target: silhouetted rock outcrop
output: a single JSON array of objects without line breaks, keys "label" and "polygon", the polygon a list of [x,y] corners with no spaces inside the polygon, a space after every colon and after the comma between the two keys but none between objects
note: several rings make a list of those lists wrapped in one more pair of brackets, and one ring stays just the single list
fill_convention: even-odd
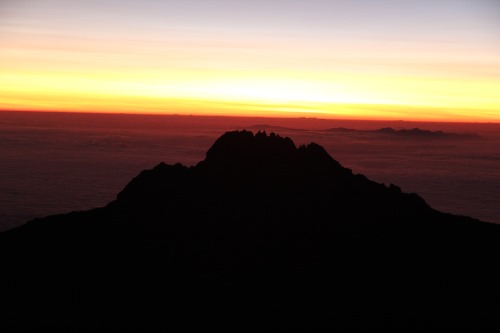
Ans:
[{"label": "silhouetted rock outcrop", "polygon": [[[3,322],[6,330],[50,328],[66,328],[93,331],[108,327],[148,331],[154,326],[227,324],[239,328],[263,324],[283,327],[397,327],[408,330],[441,327],[499,328],[499,275],[495,268],[500,249],[500,227],[470,218],[445,214],[432,209],[417,195],[404,193],[396,185],[387,186],[373,182],[344,168],[318,144],[296,147],[290,139],[271,133],[227,132],[208,150],[206,159],[193,167],[162,164],[138,174],[118,195],[117,199],[103,208],[37,219],[0,235],[0,250],[5,259],[1,284],[5,289],[2,297],[12,310]],[[118,317],[110,316],[110,309],[120,312]]]}]

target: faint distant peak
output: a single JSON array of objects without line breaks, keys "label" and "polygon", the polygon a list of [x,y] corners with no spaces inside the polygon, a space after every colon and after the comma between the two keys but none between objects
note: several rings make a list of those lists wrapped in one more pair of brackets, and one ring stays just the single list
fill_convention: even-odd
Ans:
[{"label": "faint distant peak", "polygon": [[258,124],[250,126],[250,128],[258,130],[268,130],[278,128],[286,128],[281,126],[276,126],[265,124]]},{"label": "faint distant peak", "polygon": [[387,128],[382,128],[374,131],[374,132],[388,134],[400,135],[421,136],[437,136],[442,137],[440,136],[459,135],[456,133],[446,133],[442,131],[436,131],[424,130],[417,128],[396,130],[390,127],[385,127]]},{"label": "faint distant peak", "polygon": [[445,132],[440,130],[436,131],[424,130],[419,128],[405,129],[400,129],[398,130],[391,127],[387,127],[374,130],[360,130],[341,127],[337,128],[330,128],[325,131],[331,132],[344,133],[375,134],[387,136],[409,137],[414,138],[436,138],[477,139],[481,137],[475,133],[453,133]]},{"label": "faint distant peak", "polygon": [[265,124],[257,124],[249,127],[251,129],[257,131],[271,131],[269,132],[276,131],[307,131],[309,130],[298,128],[293,128],[282,126],[273,125]]}]

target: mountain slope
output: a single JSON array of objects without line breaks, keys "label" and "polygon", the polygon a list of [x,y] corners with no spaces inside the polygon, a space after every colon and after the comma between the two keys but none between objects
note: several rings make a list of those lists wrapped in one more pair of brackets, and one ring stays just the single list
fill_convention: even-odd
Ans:
[{"label": "mountain slope", "polygon": [[[217,324],[235,321],[240,328],[270,320],[278,326],[357,327],[394,326],[406,329],[441,327],[498,327],[499,293],[494,263],[499,253],[500,227],[470,218],[443,214],[431,208],[417,195],[404,193],[397,187],[378,184],[343,167],[316,144],[298,147],[289,139],[271,133],[227,132],[210,148],[205,159],[193,167],[161,164],[138,175],[118,195],[116,200],[103,208],[38,219],[0,235],[0,249],[6,256],[5,284],[10,286],[6,298],[14,311],[5,323],[10,328],[67,327],[78,328],[117,326],[147,330],[148,325],[198,324],[201,319]],[[109,315],[109,307],[122,313],[117,319]],[[55,311],[65,314],[54,319],[48,314]],[[149,308],[157,300],[162,306]],[[89,316],[82,309],[92,309]]]}]

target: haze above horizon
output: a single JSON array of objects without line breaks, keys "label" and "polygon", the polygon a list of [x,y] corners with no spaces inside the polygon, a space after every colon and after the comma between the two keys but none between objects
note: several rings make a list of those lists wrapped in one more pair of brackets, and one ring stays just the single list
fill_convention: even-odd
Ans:
[{"label": "haze above horizon", "polygon": [[101,1],[24,0],[2,2],[0,26],[0,109],[90,112],[165,113],[249,116],[311,116],[351,118],[450,121],[500,121],[500,6],[495,0],[349,1],[334,0],[288,1],[183,0]]}]

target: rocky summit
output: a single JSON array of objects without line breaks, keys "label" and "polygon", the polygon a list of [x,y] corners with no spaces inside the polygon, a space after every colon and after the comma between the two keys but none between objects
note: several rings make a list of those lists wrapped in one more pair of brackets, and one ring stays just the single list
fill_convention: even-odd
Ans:
[{"label": "rocky summit", "polygon": [[203,326],[227,326],[238,330],[250,327],[301,328],[358,328],[385,327],[411,331],[433,328],[499,328],[500,275],[495,268],[500,252],[500,226],[436,211],[417,195],[405,193],[397,186],[376,183],[343,167],[315,142],[298,148],[291,139],[263,132],[236,131],[223,134],[207,152],[205,159],[194,166],[160,164],[139,174],[105,207],[36,219],[0,235],[0,248],[4,261],[2,279],[4,290],[2,300],[10,309],[1,325],[4,331],[49,329],[83,331],[100,331],[108,329],[147,331],[157,327],[169,329]]}]

